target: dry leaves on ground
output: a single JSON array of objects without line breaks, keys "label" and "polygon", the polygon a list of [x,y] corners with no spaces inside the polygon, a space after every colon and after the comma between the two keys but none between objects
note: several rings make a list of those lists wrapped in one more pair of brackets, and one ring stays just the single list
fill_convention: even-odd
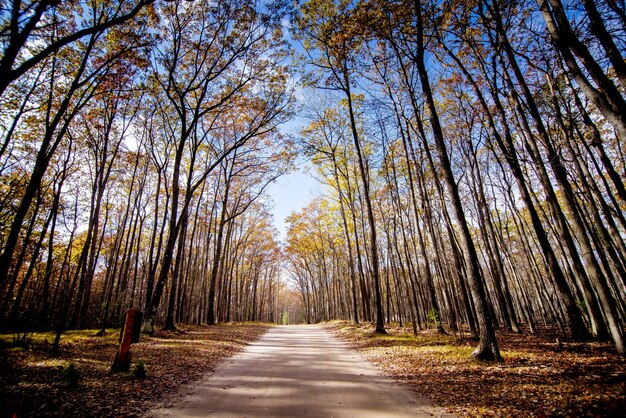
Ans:
[{"label": "dry leaves on ground", "polygon": [[[183,384],[200,378],[206,373],[212,371],[220,360],[237,352],[266,332],[270,325],[252,323],[196,327],[186,327],[178,332],[157,331],[153,337],[142,336],[140,343],[132,345],[133,363],[144,362],[147,374],[144,379],[135,378],[132,372],[111,374],[110,369],[118,344],[119,332],[112,330],[102,337],[95,336],[96,331],[72,331],[64,335],[59,356],[53,357],[49,355],[49,341],[53,340],[53,334],[36,334],[32,336],[32,344],[27,348],[11,347],[9,335],[0,336],[5,343],[0,348],[0,417],[55,416],[85,417],[90,416],[138,416],[150,408],[168,401]],[[80,380],[76,388],[69,387],[62,377],[63,371],[70,363],[74,364],[80,375]]]},{"label": "dry leaves on ground", "polygon": [[408,330],[394,326],[388,328],[389,336],[376,335],[371,325],[355,325],[344,322],[334,322],[328,325],[342,339],[391,376],[409,385],[418,394],[429,398],[439,405],[461,416],[546,417],[607,417],[622,416],[626,408],[626,360],[617,355],[609,343],[579,343],[567,342],[557,346],[555,339],[525,334],[502,333],[498,335],[504,363],[485,363],[468,358],[476,343],[468,340],[460,342],[457,337],[437,334],[428,330],[414,337]]}]

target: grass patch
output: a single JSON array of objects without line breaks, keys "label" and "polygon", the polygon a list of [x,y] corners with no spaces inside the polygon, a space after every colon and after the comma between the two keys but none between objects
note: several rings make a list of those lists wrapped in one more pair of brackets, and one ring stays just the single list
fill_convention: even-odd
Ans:
[{"label": "grass patch", "polygon": [[[61,344],[72,344],[82,342],[88,339],[97,338],[102,341],[117,340],[119,337],[119,329],[107,329],[106,335],[100,336],[96,335],[98,330],[88,329],[90,330],[78,330],[64,331],[61,338]],[[37,346],[41,346],[45,347],[52,344],[55,338],[56,334],[55,332],[33,332],[28,334],[27,339],[30,345],[37,347]],[[0,333],[0,346],[10,347],[15,345],[16,343],[15,339],[17,334],[11,333]]]}]

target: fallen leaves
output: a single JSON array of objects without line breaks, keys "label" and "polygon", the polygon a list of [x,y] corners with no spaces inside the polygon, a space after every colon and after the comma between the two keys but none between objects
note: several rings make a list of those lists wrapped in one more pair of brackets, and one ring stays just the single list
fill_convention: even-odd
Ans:
[{"label": "fallen leaves", "polygon": [[556,351],[553,340],[543,337],[525,334],[502,333],[498,335],[504,363],[484,363],[468,358],[476,342],[468,341],[459,342],[457,338],[426,331],[414,336],[406,329],[391,326],[387,329],[389,336],[376,335],[369,324],[356,325],[345,322],[334,322],[328,325],[340,338],[359,351],[387,374],[407,384],[417,393],[431,399],[437,404],[461,416],[526,417],[604,417],[621,416],[626,408],[626,360],[616,355],[610,344],[597,342],[583,343],[566,342]]},{"label": "fallen leaves", "polygon": [[[371,326],[338,322],[329,325],[339,337],[358,350],[388,374],[407,384],[417,393],[461,416],[528,417],[598,417],[621,416],[626,408],[626,360],[617,356],[609,343],[580,343],[566,342],[555,351],[553,340],[526,334],[499,334],[504,363],[482,363],[469,358],[475,343],[471,341],[460,342],[454,337],[425,332],[417,336],[411,336],[405,328],[388,327],[389,336],[375,335]],[[49,357],[43,342],[30,349],[0,349],[0,416],[92,416],[139,416],[149,408],[171,402],[183,384],[196,380],[214,368],[220,360],[238,351],[265,332],[269,326],[256,324],[240,324],[209,327],[191,327],[181,332],[159,332],[153,337],[143,337],[140,343],[132,346],[133,362],[144,361],[148,376],[140,380],[133,378],[131,373],[108,374],[117,345],[118,332],[111,332],[103,337],[94,337],[95,331],[70,333],[62,347],[60,357]],[[62,371],[72,361],[82,376],[76,389],[68,388],[60,377]]]},{"label": "fallen leaves", "polygon": [[[101,337],[95,337],[95,331],[84,331],[70,332],[64,340],[59,357],[50,357],[44,337],[40,334],[40,341],[27,350],[0,347],[0,417],[48,416],[71,416],[75,417],[98,416],[139,416],[148,409],[168,401],[182,385],[198,379],[212,370],[223,359],[239,351],[266,332],[270,325],[251,323],[196,327],[187,327],[179,332],[157,331],[153,337],[142,336],[140,342],[132,346],[133,363],[144,361],[147,374],[144,379],[133,378],[132,372],[111,374],[110,369],[117,347],[119,331],[112,331]],[[74,363],[81,376],[78,388],[70,388],[61,378],[62,371],[70,362]]]}]

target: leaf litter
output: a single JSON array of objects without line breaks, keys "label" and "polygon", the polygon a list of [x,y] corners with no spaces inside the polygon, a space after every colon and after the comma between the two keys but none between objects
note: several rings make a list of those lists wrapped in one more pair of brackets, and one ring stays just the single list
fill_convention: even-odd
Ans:
[{"label": "leaf litter", "polygon": [[[143,415],[148,409],[167,404],[185,384],[197,380],[214,369],[220,361],[238,352],[265,333],[271,325],[255,323],[240,323],[209,326],[187,326],[177,331],[156,331],[153,336],[141,336],[140,342],[131,346],[133,366],[139,362],[145,363],[146,377],[141,379],[133,377],[133,367],[129,373],[109,373],[118,345],[119,330],[110,330],[103,336],[96,336],[96,331],[70,331],[62,337],[59,355],[50,356],[50,343],[55,336],[50,333],[34,334],[30,345],[24,348],[10,345],[11,335],[0,335],[0,417],[35,417],[40,416],[63,417],[118,416],[131,417]],[[62,372],[70,363],[74,364],[80,375],[78,386],[74,388],[70,387],[62,380]]]},{"label": "leaf litter", "polygon": [[388,335],[378,335],[371,324],[356,325],[345,321],[333,321],[327,326],[342,340],[361,353],[388,375],[406,384],[416,393],[429,398],[449,412],[468,417],[607,417],[622,416],[626,408],[626,359],[617,355],[613,347],[607,342],[569,342],[557,343],[549,336],[503,332],[498,334],[503,363],[480,362],[469,357],[477,342],[470,340],[459,340],[458,336],[440,335],[433,330],[421,331],[414,337],[409,329],[393,325],[387,328]]}]

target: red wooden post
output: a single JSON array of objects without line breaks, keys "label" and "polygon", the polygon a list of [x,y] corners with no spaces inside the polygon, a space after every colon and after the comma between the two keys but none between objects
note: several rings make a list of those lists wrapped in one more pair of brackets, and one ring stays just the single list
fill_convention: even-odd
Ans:
[{"label": "red wooden post", "polygon": [[114,360],[112,367],[112,371],[126,371],[130,370],[131,358],[130,346],[133,341],[133,329],[136,328],[135,323],[136,320],[141,320],[141,314],[137,309],[133,308],[128,310],[121,340],[120,348]]}]

